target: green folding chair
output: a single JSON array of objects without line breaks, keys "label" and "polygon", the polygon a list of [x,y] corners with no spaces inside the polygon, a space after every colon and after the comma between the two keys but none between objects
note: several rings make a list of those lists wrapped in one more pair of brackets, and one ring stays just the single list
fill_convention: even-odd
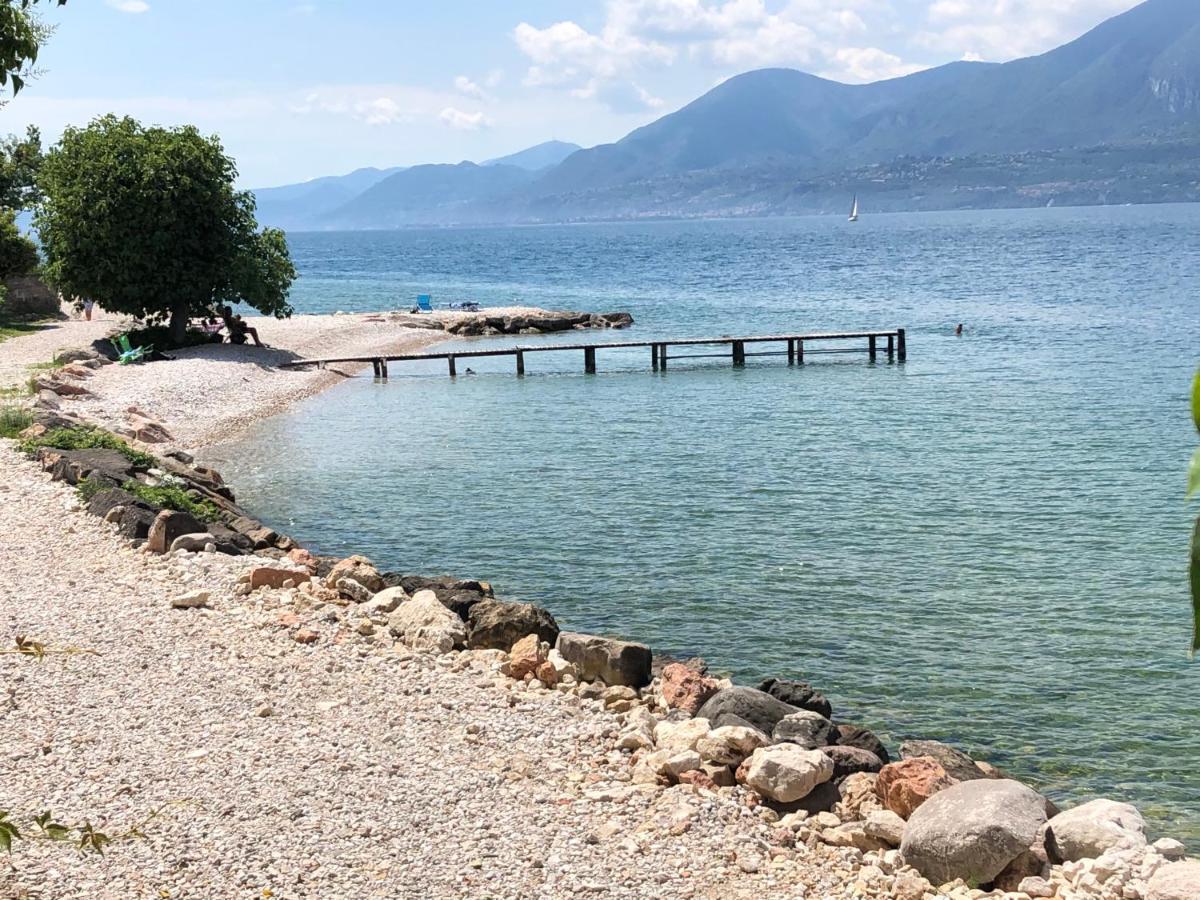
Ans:
[{"label": "green folding chair", "polygon": [[148,348],[141,347],[135,348],[131,346],[130,340],[128,334],[119,334],[112,341],[114,347],[118,353],[118,362],[123,365],[141,361],[148,351]]}]

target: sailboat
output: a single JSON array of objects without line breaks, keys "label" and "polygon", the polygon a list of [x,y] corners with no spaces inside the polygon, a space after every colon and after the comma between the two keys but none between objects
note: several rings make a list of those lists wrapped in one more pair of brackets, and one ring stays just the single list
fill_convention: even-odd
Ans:
[{"label": "sailboat", "polygon": [[857,196],[856,194],[853,199],[852,208],[849,217],[849,222],[857,222],[859,219],[859,206]]}]

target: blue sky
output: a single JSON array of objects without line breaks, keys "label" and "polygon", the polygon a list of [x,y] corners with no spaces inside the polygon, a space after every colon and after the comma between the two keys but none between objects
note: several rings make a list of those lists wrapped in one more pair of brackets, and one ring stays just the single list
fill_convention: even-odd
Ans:
[{"label": "blue sky", "polygon": [[51,140],[65,127],[107,112],[132,115],[147,123],[192,124],[219,136],[238,161],[245,186],[269,186],[361,167],[483,160],[553,138],[589,145],[611,141],[693,99],[732,74],[765,66],[790,66],[846,82],[871,81],[963,58],[1001,61],[1042,52],[1135,5],[1137,0],[555,0],[409,2],[405,0],[73,0],[43,14],[58,29],[39,62],[44,73],[0,113],[0,134],[37,124]]}]

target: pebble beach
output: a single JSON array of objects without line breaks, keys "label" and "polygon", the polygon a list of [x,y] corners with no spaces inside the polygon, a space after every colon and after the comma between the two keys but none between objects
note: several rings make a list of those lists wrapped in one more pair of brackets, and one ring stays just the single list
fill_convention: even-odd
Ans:
[{"label": "pebble beach", "polygon": [[[908,747],[894,761],[856,730],[838,729],[820,693],[783,684],[754,691],[705,674],[702,664],[649,664],[650,648],[557,633],[484,646],[481,622],[461,598],[388,581],[365,560],[321,564],[280,537],[239,556],[218,552],[205,538],[162,547],[123,535],[114,517],[95,514],[45,458],[40,465],[0,440],[0,610],[7,644],[20,635],[51,650],[45,658],[1,655],[0,808],[26,820],[45,808],[70,824],[88,822],[117,838],[101,857],[48,841],[20,840],[0,867],[0,897],[239,897],[753,897],[1031,900],[1040,897],[1160,900],[1194,897],[1200,866],[1177,840],[1147,833],[1136,810],[1122,804],[1081,807],[1066,817],[1029,788],[934,741]],[[138,446],[154,454],[212,444],[354,371],[276,369],[285,359],[415,350],[447,336],[370,316],[305,316],[284,322],[254,320],[270,349],[208,345],[144,366],[98,366],[80,380],[88,394],[61,396],[61,411],[108,428],[157,437]],[[22,360],[92,333],[76,322],[65,331],[0,343],[0,359]],[[469,604],[499,605],[477,581]],[[982,826],[967,820],[981,809],[997,811]]]}]

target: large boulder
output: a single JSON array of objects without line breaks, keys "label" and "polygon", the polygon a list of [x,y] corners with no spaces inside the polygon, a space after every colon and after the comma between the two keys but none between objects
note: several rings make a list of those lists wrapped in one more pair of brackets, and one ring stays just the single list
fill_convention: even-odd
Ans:
[{"label": "large boulder", "polygon": [[325,578],[325,586],[330,589],[339,590],[338,583],[344,579],[355,582],[372,594],[384,590],[387,586],[377,568],[366,557],[355,555],[342,560],[335,565]]},{"label": "large boulder", "polygon": [[1056,815],[1045,824],[1044,835],[1047,854],[1053,863],[1097,858],[1110,849],[1133,849],[1146,847],[1145,820],[1133,805],[1103,799],[1097,799]]},{"label": "large boulder", "polygon": [[698,740],[694,748],[701,756],[704,761],[720,765],[739,765],[756,750],[769,744],[770,740],[768,736],[757,730],[740,726],[724,726],[712,730]]},{"label": "large boulder", "polygon": [[912,759],[922,757],[929,757],[937,761],[950,776],[959,782],[989,777],[970,756],[955,748],[942,742],[929,740],[909,740],[901,744],[900,753],[902,759]]},{"label": "large boulder", "polygon": [[960,878],[969,883],[988,884],[1032,846],[1045,820],[1045,798],[1021,783],[1006,779],[978,779],[954,785],[930,798],[911,815],[905,828],[901,850],[904,860],[936,886]]},{"label": "large boulder", "polygon": [[892,761],[885,745],[875,734],[868,730],[859,726],[850,724],[838,724],[839,737],[836,743],[841,746],[861,748],[870,752],[881,760],[884,765]]},{"label": "large boulder", "polygon": [[651,675],[652,651],[647,645],[577,633],[563,632],[558,635],[556,648],[561,656],[576,667],[581,679],[587,681],[602,680],[610,686],[622,685],[638,689],[650,683]]},{"label": "large boulder", "polygon": [[747,725],[770,735],[780,720],[798,710],[762,691],[746,687],[730,687],[720,691],[703,704],[697,714],[710,720],[714,727],[729,725]]},{"label": "large boulder", "polygon": [[851,775],[857,773],[879,773],[884,764],[875,754],[858,747],[830,746],[819,747],[834,763],[835,768],[833,778],[834,783],[839,783]]},{"label": "large boulder", "polygon": [[133,479],[140,468],[117,450],[106,449],[60,450],[42,447],[38,452],[38,458],[44,470],[49,471],[53,479],[75,485],[91,478],[109,485],[118,486]]},{"label": "large boulder", "polygon": [[885,807],[906,819],[918,808],[938,793],[958,783],[944,769],[937,761],[928,756],[891,763],[883,767],[876,783],[876,790]]},{"label": "large boulder", "polygon": [[829,781],[833,774],[833,762],[820,751],[802,749],[799,745],[785,743],[759,748],[750,756],[739,770],[739,776],[743,782],[767,799],[783,803],[798,801],[812,793],[818,786]]},{"label": "large boulder", "polygon": [[768,678],[759,685],[760,690],[796,708],[815,712],[828,719],[832,717],[832,708],[828,700],[808,683],[784,679]]},{"label": "large boulder", "polygon": [[115,488],[97,493],[89,501],[87,509],[90,514],[114,522],[123,536],[132,539],[145,539],[156,517],[161,509],[142,500],[124,490]]},{"label": "large boulder", "polygon": [[808,749],[819,749],[836,743],[838,736],[837,728],[829,719],[817,713],[804,710],[799,710],[784,717],[777,723],[772,733],[772,739],[774,743],[790,742]]},{"label": "large boulder", "polygon": [[490,599],[474,604],[470,609],[467,625],[469,638],[468,645],[471,649],[499,649],[507,652],[518,641],[530,634],[537,634],[540,639],[555,646],[559,633],[558,625],[549,612],[532,604],[499,601]]},{"label": "large boulder", "polygon": [[409,601],[400,604],[388,619],[388,629],[407,645],[416,649],[430,650],[436,653],[446,653],[465,644],[467,639],[467,631],[463,622],[440,602],[432,591],[421,591]]},{"label": "large boulder", "polygon": [[147,537],[147,548],[150,552],[161,554],[169,552],[175,540],[183,536],[204,532],[204,525],[192,515],[180,511],[163,509],[156,517],[149,529]]},{"label": "large boulder", "polygon": [[671,709],[679,709],[694,716],[705,702],[719,690],[719,682],[684,664],[675,662],[667,665],[662,669],[660,677],[660,689],[666,706]]},{"label": "large boulder", "polygon": [[1195,900],[1200,897],[1200,860],[1185,860],[1160,867],[1149,880],[1146,900]]}]

